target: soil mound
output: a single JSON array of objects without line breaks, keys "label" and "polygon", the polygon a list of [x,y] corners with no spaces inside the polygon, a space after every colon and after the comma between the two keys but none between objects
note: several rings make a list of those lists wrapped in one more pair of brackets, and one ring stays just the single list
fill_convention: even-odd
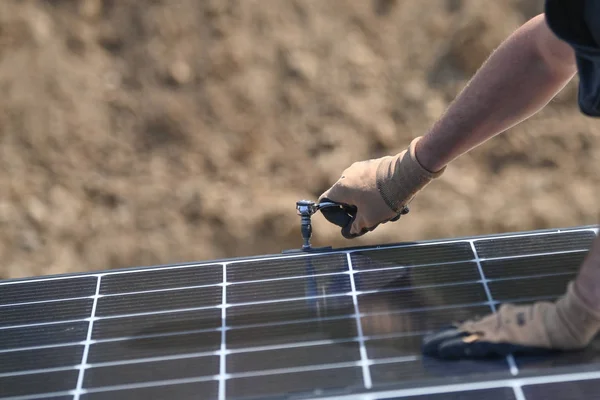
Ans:
[{"label": "soil mound", "polygon": [[[494,48],[514,29],[541,10],[543,1],[417,0],[243,0],[54,0],[24,1],[0,1],[0,152],[0,249],[2,278],[275,253],[302,245],[294,203],[301,198],[316,199],[352,162],[400,151],[416,136],[427,130]],[[600,125],[578,113],[574,80],[549,106],[535,117],[459,159],[413,203],[410,215],[350,243],[319,215],[314,218],[314,245],[344,246],[597,223],[600,143]]]}]

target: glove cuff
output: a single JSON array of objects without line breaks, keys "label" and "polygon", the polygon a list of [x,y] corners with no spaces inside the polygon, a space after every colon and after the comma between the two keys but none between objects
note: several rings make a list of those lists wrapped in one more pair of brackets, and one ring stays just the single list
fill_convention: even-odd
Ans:
[{"label": "glove cuff", "polygon": [[424,168],[417,159],[415,150],[417,144],[422,138],[421,136],[412,140],[407,150],[400,153],[393,157],[385,157],[377,168],[377,187],[381,196],[390,209],[398,213],[411,201],[413,197],[429,183],[442,175],[446,167],[434,173]]},{"label": "glove cuff", "polygon": [[545,322],[550,326],[564,326],[567,330],[549,330],[550,342],[560,344],[557,347],[564,349],[578,349],[587,346],[600,329],[600,310],[595,310],[589,307],[580,297],[575,288],[574,281],[569,282],[566,294],[559,299],[556,304],[556,311],[548,316],[550,320]]}]

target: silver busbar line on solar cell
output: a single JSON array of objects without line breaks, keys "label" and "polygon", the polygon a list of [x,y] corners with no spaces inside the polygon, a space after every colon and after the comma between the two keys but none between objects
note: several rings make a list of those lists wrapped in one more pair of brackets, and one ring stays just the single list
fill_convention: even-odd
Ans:
[{"label": "silver busbar line on solar cell", "polygon": [[441,361],[422,356],[420,349],[423,335],[455,321],[489,313],[503,303],[554,299],[563,294],[567,283],[573,279],[599,230],[596,225],[572,228],[361,247],[307,251],[193,263],[141,267],[0,281],[0,400],[52,399],[56,400],[185,399],[321,399],[367,400],[384,399],[436,400],[541,400],[554,399],[591,400],[600,394],[600,337],[584,351],[536,358],[516,356],[484,361]]}]

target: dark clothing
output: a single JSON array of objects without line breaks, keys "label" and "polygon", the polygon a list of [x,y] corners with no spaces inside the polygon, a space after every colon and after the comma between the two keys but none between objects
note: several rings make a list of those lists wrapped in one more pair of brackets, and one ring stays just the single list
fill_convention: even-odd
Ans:
[{"label": "dark clothing", "polygon": [[546,0],[545,7],[546,20],[551,30],[560,38],[571,45],[575,51],[580,82],[579,86],[578,101],[581,112],[589,116],[600,117],[600,0]]}]

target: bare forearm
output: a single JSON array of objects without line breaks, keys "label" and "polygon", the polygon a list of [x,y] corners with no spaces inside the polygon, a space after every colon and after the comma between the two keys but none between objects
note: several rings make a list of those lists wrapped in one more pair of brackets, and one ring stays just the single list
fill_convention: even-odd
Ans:
[{"label": "bare forearm", "polygon": [[557,54],[546,54],[539,49],[540,36],[548,35],[543,19],[537,18],[524,25],[512,34],[490,57],[440,119],[424,137],[416,148],[416,155],[423,166],[431,171],[437,171],[456,158],[487,140],[533,115],[547,104],[569,81],[577,70],[573,61],[564,59],[568,51],[558,45],[551,51],[563,52],[561,61],[552,64],[549,59],[558,60]]}]

